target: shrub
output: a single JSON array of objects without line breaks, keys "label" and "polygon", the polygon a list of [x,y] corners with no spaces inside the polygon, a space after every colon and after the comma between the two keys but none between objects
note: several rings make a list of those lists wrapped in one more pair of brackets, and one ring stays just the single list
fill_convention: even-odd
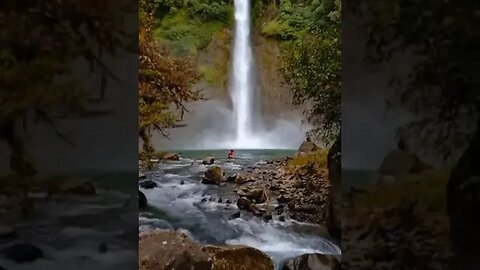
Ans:
[{"label": "shrub", "polygon": [[294,37],[294,32],[292,28],[287,24],[285,22],[281,22],[278,20],[274,19],[266,24],[262,29],[261,33],[265,36],[277,39],[281,39],[285,40],[290,39]]}]

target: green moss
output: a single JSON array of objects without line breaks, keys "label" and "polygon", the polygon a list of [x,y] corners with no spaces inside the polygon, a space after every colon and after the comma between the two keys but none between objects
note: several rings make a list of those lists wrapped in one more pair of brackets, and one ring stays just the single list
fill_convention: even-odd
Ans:
[{"label": "green moss", "polygon": [[[177,55],[196,55],[200,49],[201,50],[208,46],[212,39],[213,35],[231,23],[232,12],[223,10],[218,19],[207,19],[205,13],[198,15],[187,7],[183,7],[181,8],[173,8],[163,17],[157,19],[156,26],[154,33],[155,38],[171,48],[173,53]],[[227,7],[222,7],[223,9],[228,8],[229,11],[231,9]]]},{"label": "green moss", "polygon": [[228,59],[218,58],[217,58],[215,63],[213,67],[205,65],[200,65],[199,67],[199,71],[202,75],[206,82],[213,86],[219,87],[223,86],[228,70]]}]

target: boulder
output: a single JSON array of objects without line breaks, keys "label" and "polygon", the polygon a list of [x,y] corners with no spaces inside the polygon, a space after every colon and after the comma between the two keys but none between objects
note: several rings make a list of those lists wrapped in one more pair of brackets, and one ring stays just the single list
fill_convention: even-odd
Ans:
[{"label": "boulder", "polygon": [[239,185],[249,182],[254,182],[255,180],[250,177],[248,177],[242,174],[236,174],[229,176],[226,180],[227,182],[231,182],[236,184]]},{"label": "boulder", "polygon": [[282,270],[335,270],[340,269],[340,257],[338,256],[319,254],[305,254],[300,256],[293,258],[284,263]]},{"label": "boulder", "polygon": [[139,186],[145,189],[152,189],[156,187],[158,187],[157,183],[151,180],[147,180],[142,182],[141,183],[140,181]]},{"label": "boulder", "polygon": [[143,173],[139,171],[138,173],[139,175],[139,180],[145,180],[146,179],[146,175]]},{"label": "boulder", "polygon": [[235,180],[235,182],[238,186],[239,185],[250,182],[255,182],[255,180],[253,178],[244,176],[242,175],[238,175]]},{"label": "boulder", "polygon": [[246,193],[246,197],[255,203],[263,203],[266,201],[267,197],[265,190],[261,188],[255,188],[257,189],[248,190]]},{"label": "boulder", "polygon": [[248,207],[248,209],[246,209],[254,215],[258,217],[262,216],[266,211],[263,209],[258,208],[254,203],[251,203]]},{"label": "boulder", "polygon": [[245,197],[247,198],[254,203],[263,203],[267,200],[267,195],[264,189],[262,188],[258,188],[248,189],[248,187],[244,187],[243,189],[239,189],[235,191],[239,197]]},{"label": "boulder", "polygon": [[178,154],[169,152],[165,152],[160,154],[160,158],[163,160],[172,160],[177,161],[181,158],[180,157]]},{"label": "boulder", "polygon": [[314,151],[319,150],[319,147],[312,142],[307,140],[302,143],[297,151],[297,154],[313,152]]},{"label": "boulder", "polygon": [[208,156],[204,158],[203,157],[202,164],[206,165],[210,165],[214,164],[215,160],[216,159],[212,156]]},{"label": "boulder", "polygon": [[230,216],[230,219],[235,219],[240,217],[241,216],[241,212],[237,212],[233,214]]},{"label": "boulder", "polygon": [[228,176],[226,180],[227,182],[231,182],[232,183],[236,182],[236,180],[238,176],[237,174],[233,174],[233,175]]},{"label": "boulder", "polygon": [[242,270],[246,269],[267,270],[274,270],[273,263],[267,255],[256,249],[245,246],[204,246],[191,240],[186,234],[180,232],[159,230],[141,234],[139,241],[139,269],[142,270],[208,270]]},{"label": "boulder", "polygon": [[246,269],[265,270],[274,270],[273,262],[271,260],[266,254],[261,251],[251,247],[245,246],[217,246],[213,247],[207,247],[207,250],[210,251],[213,256],[212,258],[213,264],[212,270],[242,270]]},{"label": "boulder", "polygon": [[145,208],[147,207],[147,203],[148,203],[147,199],[143,192],[139,191],[139,208]]},{"label": "boulder", "polygon": [[222,168],[218,166],[216,166],[209,168],[205,173],[205,177],[202,182],[202,183],[207,184],[214,184],[218,185],[223,181],[224,177],[224,173]]},{"label": "boulder", "polygon": [[237,200],[237,207],[242,210],[248,210],[251,203],[252,205],[252,203],[249,199],[241,197]]}]

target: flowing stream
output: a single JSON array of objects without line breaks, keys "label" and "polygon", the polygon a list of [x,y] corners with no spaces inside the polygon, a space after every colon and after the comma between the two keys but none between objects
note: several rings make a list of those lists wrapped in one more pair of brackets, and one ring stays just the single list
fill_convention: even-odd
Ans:
[{"label": "flowing stream", "polygon": [[158,186],[152,189],[140,189],[146,196],[149,202],[149,209],[140,213],[139,223],[140,231],[147,231],[156,228],[167,229],[184,230],[194,239],[203,243],[216,244],[238,244],[247,245],[262,250],[270,256],[274,262],[276,269],[281,269],[284,260],[308,253],[340,254],[339,248],[329,240],[323,237],[323,228],[317,225],[302,223],[291,220],[280,221],[275,214],[270,222],[243,211],[238,219],[231,216],[239,211],[236,205],[237,196],[233,191],[234,185],[222,187],[202,184],[200,182],[209,165],[202,165],[201,158],[207,155],[212,155],[216,157],[215,163],[223,168],[227,175],[231,175],[241,169],[269,159],[284,157],[292,153],[288,150],[237,150],[237,157],[233,162],[225,159],[226,150],[204,151],[183,151],[181,160],[160,164],[158,168],[147,174],[147,178],[156,182]]}]

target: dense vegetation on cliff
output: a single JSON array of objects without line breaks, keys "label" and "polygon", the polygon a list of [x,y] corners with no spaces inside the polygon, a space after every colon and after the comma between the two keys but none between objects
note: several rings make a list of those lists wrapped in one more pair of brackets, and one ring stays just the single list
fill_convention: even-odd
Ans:
[{"label": "dense vegetation on cliff", "polygon": [[[252,18],[254,25],[254,33],[260,32],[264,37],[279,43],[281,47],[281,66],[277,67],[279,74],[287,79],[293,93],[293,104],[303,106],[308,121],[315,128],[309,132],[312,137],[329,143],[339,134],[340,128],[340,31],[340,0],[311,1],[252,1]],[[190,62],[184,72],[192,78],[182,87],[191,88],[195,80],[203,79],[213,86],[225,86],[228,68],[228,59],[210,59],[208,64],[198,62],[199,54],[215,40],[225,40],[219,46],[227,46],[231,38],[229,32],[233,26],[233,1],[195,0],[143,0],[140,5],[150,7],[149,39],[162,47],[164,52],[168,52],[169,57]],[[162,116],[161,122],[165,123],[164,127],[174,127],[176,122],[172,113]],[[163,104],[163,111],[167,112],[171,103],[168,101]],[[186,99],[181,101],[181,113],[185,108]],[[189,101],[197,100],[195,97]],[[212,58],[220,58],[216,55]]]},{"label": "dense vegetation on cliff", "polygon": [[200,49],[204,49],[210,42],[214,34],[224,27],[228,26],[232,23],[233,7],[228,1],[220,0],[155,0],[149,2],[156,3],[156,9],[154,15],[154,26],[153,34],[156,40],[170,48],[175,55],[191,55],[196,56]]},{"label": "dense vegetation on cliff", "polygon": [[323,141],[332,141],[340,132],[341,113],[340,109],[341,91],[341,79],[340,75],[341,61],[340,22],[340,1],[334,0],[322,0],[320,1],[283,1],[278,2],[256,1],[253,7],[253,13],[256,24],[264,36],[277,40],[281,43],[283,64],[282,70],[287,80],[292,86],[294,93],[294,103],[304,106],[308,121],[315,127],[309,134]]}]

